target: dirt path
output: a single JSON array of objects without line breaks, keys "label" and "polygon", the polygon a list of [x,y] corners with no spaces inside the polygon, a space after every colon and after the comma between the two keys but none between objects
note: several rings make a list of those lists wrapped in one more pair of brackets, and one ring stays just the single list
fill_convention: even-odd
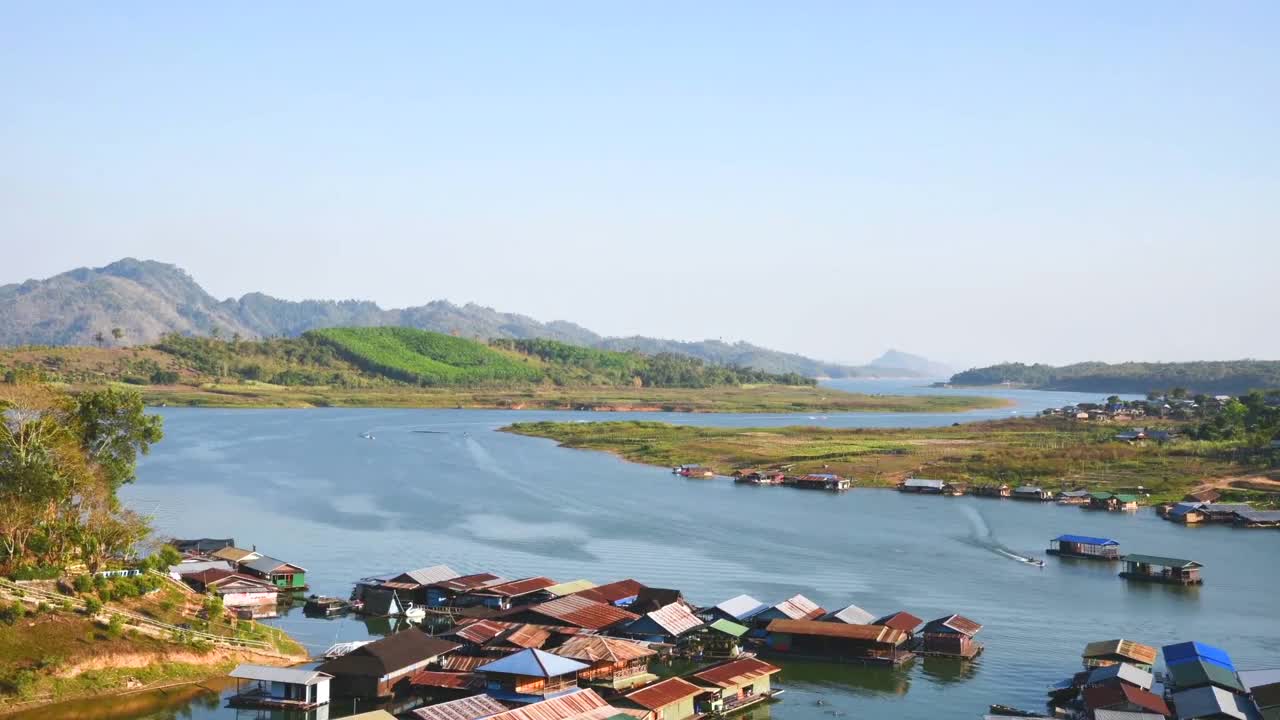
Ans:
[{"label": "dirt path", "polygon": [[1246,487],[1251,487],[1259,489],[1270,489],[1280,492],[1280,480],[1274,479],[1265,475],[1252,475],[1248,476],[1233,476],[1206,480],[1194,488],[1194,492],[1210,489],[1220,490],[1225,488]]}]

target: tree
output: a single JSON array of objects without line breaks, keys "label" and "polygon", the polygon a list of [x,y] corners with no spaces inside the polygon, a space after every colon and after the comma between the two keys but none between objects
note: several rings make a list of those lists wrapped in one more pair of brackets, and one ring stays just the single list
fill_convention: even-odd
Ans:
[{"label": "tree", "polygon": [[1169,394],[1171,398],[1178,399],[1185,399],[1188,394],[1187,388],[1176,387],[1171,390]]},{"label": "tree", "polygon": [[102,346],[105,342],[105,336],[100,330],[94,334],[93,338],[96,344]]},{"label": "tree", "polygon": [[1112,395],[1107,398],[1106,402],[1108,406],[1115,406],[1120,404],[1121,400],[1118,395]]},{"label": "tree", "polygon": [[137,454],[148,454],[150,446],[162,438],[162,420],[159,416],[147,415],[141,397],[137,392],[108,388],[103,390],[83,393],[75,401],[75,415],[79,422],[84,449],[89,458],[101,466],[113,490],[121,485],[132,481],[135,476]]},{"label": "tree", "polygon": [[118,343],[124,336],[124,331],[119,327],[113,327],[111,330],[111,334],[114,340]]}]

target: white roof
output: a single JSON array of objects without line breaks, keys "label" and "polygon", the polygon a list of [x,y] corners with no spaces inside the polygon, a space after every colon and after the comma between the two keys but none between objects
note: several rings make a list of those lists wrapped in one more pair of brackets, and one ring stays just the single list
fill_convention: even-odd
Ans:
[{"label": "white roof", "polygon": [[716,608],[737,619],[747,619],[767,608],[762,602],[748,595],[742,594],[727,600],[717,605]]},{"label": "white roof", "polygon": [[438,565],[409,571],[403,574],[410,576],[415,582],[421,585],[428,585],[460,577],[458,573],[446,565]]},{"label": "white roof", "polygon": [[1172,698],[1179,720],[1189,720],[1193,718],[1222,715],[1243,720],[1248,720],[1247,708],[1239,697],[1228,691],[1215,686],[1205,686],[1174,693]]},{"label": "white roof", "polygon": [[1252,691],[1255,687],[1259,687],[1273,684],[1280,683],[1280,669],[1261,669],[1259,670],[1242,670],[1237,673],[1239,680],[1246,690]]},{"label": "white roof", "polygon": [[864,625],[872,624],[876,616],[861,608],[852,604],[840,610],[828,614],[822,619],[826,620],[843,622],[847,624]]},{"label": "white roof", "polygon": [[333,676],[316,670],[308,670],[289,668],[285,668],[248,664],[240,664],[228,675],[233,678],[258,681],[277,682],[299,685],[310,685],[329,680]]}]

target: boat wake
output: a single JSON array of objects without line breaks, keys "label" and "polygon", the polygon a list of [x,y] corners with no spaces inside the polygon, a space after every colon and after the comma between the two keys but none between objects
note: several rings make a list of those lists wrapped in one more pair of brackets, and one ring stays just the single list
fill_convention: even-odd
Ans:
[{"label": "boat wake", "polygon": [[958,507],[968,519],[971,527],[970,536],[963,541],[973,546],[984,549],[1004,558],[1043,568],[1043,561],[1019,553],[999,542],[983,517],[976,509],[967,505],[962,505]]}]

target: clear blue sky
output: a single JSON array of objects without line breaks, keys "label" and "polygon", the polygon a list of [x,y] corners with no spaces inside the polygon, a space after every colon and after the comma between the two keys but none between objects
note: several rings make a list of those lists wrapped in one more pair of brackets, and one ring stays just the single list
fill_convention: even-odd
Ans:
[{"label": "clear blue sky", "polygon": [[442,298],[581,323],[602,333],[743,339],[835,360],[865,361],[890,345],[962,365],[1012,359],[1044,361],[1280,357],[1280,2],[971,3],[372,3],[114,3],[0,2],[0,284],[132,256],[178,263],[220,298],[260,290],[285,298],[357,297],[397,307]]}]

